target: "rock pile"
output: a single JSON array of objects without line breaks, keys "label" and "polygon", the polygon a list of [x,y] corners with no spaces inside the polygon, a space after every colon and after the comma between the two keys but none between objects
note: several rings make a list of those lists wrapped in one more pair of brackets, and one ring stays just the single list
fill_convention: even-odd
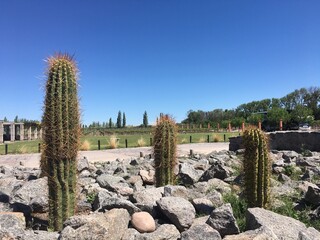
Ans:
[{"label": "rock pile", "polygon": [[[154,174],[153,160],[150,156],[128,160],[118,160],[102,163],[91,164],[84,158],[79,160],[78,167],[79,176],[78,185],[77,215],[67,219],[61,232],[48,232],[48,199],[46,178],[40,178],[40,170],[24,168],[23,166],[13,167],[0,166],[0,239],[26,239],[30,240],[77,239],[103,239],[136,240],[179,239],[183,240],[224,239],[228,240],[241,239],[320,239],[320,234],[316,229],[309,227],[295,219],[283,216],[268,210],[257,208],[248,208],[246,215],[246,230],[241,233],[231,205],[223,200],[224,195],[234,192],[240,195],[242,177],[241,170],[242,150],[235,152],[228,151],[214,152],[206,156],[195,155],[190,158],[185,156],[179,158],[179,166],[177,174],[177,185],[173,186],[155,187],[153,178]],[[281,197],[293,196],[296,200],[294,207],[297,211],[309,209],[310,221],[319,221],[320,215],[320,154],[315,152],[306,156],[290,151],[271,151],[273,164],[272,168],[274,175],[272,182],[273,205],[282,206]]]}]

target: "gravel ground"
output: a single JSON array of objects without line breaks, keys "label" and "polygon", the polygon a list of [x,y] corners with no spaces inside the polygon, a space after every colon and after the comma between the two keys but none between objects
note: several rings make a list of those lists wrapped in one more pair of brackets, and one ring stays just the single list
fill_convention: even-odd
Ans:
[{"label": "gravel ground", "polygon": [[[138,148],[124,148],[107,150],[95,151],[79,151],[79,157],[85,157],[91,162],[99,162],[112,161],[118,159],[128,159],[135,158],[139,157],[141,152],[146,155],[151,153],[151,147],[142,147]],[[193,150],[193,153],[208,154],[214,151],[229,150],[229,143],[195,143],[193,144],[186,144],[178,145],[178,156],[187,155],[189,154],[191,149]],[[22,165],[26,167],[39,167],[40,154],[20,154],[16,155],[0,155],[0,166],[6,165],[11,166],[17,166]]]}]

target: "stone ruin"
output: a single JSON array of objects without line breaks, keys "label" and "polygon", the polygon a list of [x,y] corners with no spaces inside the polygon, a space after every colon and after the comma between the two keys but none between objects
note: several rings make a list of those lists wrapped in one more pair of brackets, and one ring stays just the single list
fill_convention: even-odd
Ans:
[{"label": "stone ruin", "polygon": [[0,144],[5,142],[3,141],[12,141],[10,142],[17,141],[40,139],[42,138],[42,129],[38,130],[37,128],[32,129],[32,126],[27,129],[25,129],[24,123],[9,122],[5,122],[0,120]]}]

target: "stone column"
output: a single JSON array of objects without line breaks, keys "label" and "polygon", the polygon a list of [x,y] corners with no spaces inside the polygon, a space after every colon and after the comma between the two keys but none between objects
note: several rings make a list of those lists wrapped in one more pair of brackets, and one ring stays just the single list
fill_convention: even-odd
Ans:
[{"label": "stone column", "polygon": [[3,122],[0,122],[0,144],[3,143],[3,139],[4,129]]},{"label": "stone column", "polygon": [[10,139],[11,141],[15,141],[15,124],[13,123],[11,123],[10,128]]},{"label": "stone column", "polygon": [[231,124],[230,122],[228,125],[228,131],[231,132],[232,131]]},{"label": "stone column", "polygon": [[217,130],[219,133],[220,128],[220,124],[218,122],[217,126]]},{"label": "stone column", "polygon": [[280,127],[280,131],[284,130],[283,129],[283,122],[281,118],[280,121],[279,125]]},{"label": "stone column", "polygon": [[34,133],[34,139],[38,139],[38,132],[37,128],[35,128]]},{"label": "stone column", "polygon": [[28,129],[28,140],[29,140],[33,139],[31,138],[32,130],[30,126]]},{"label": "stone column", "polygon": [[207,128],[210,129],[210,123],[208,123]]},{"label": "stone column", "polygon": [[24,124],[22,124],[24,123],[20,124],[20,141],[23,141],[24,139]]},{"label": "stone column", "polygon": [[259,130],[261,130],[262,129],[261,124],[261,120],[260,122],[259,120],[258,125]]},{"label": "stone column", "polygon": [[242,123],[242,131],[243,133],[245,129],[245,125],[243,121]]}]

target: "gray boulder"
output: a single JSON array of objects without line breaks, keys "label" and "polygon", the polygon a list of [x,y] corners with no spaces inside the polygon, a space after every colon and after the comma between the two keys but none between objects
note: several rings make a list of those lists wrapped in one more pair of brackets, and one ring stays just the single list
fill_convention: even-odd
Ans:
[{"label": "gray boulder", "polygon": [[126,209],[130,214],[131,215],[136,212],[138,212],[142,211],[131,202],[127,200],[116,197],[106,197],[102,199],[100,197],[100,199],[99,203],[95,201],[94,200],[93,209],[99,211],[109,210],[115,208],[119,208]]},{"label": "gray boulder", "polygon": [[80,218],[72,217],[74,219],[68,219],[65,223],[65,227],[62,231],[59,238],[61,240],[76,240],[80,239],[87,240],[92,239],[105,240],[103,239],[117,240],[121,239],[128,227],[130,217],[128,213],[125,209],[113,209],[103,214],[96,214],[85,216],[80,216]]},{"label": "gray boulder", "polygon": [[246,220],[247,226],[246,226],[248,230],[254,230],[259,228],[263,226],[269,228],[279,239],[283,239],[284,235],[286,240],[294,240],[298,239],[300,230],[302,232],[307,230],[306,226],[301,222],[292,218],[280,215],[271,211],[260,208],[249,208],[246,213]]},{"label": "gray boulder", "polygon": [[133,192],[133,190],[123,178],[118,176],[115,176],[107,174],[103,174],[99,176],[98,176],[96,180],[100,186],[100,187],[105,188],[110,191],[112,191],[122,195],[125,196],[131,195]]},{"label": "gray boulder", "polygon": [[180,238],[180,233],[174,225],[170,224],[161,224],[154,232],[150,233],[146,233],[140,234],[135,236],[134,240],[176,240]]},{"label": "gray boulder", "polygon": [[24,235],[25,231],[25,223],[24,219],[23,214],[19,213],[1,213],[0,216],[0,239],[18,239],[22,237]]},{"label": "gray boulder", "polygon": [[85,157],[78,159],[77,164],[77,169],[79,173],[85,170],[89,170],[89,162],[87,158]]},{"label": "gray boulder", "polygon": [[179,169],[178,178],[182,183],[182,184],[187,185],[192,185],[198,181],[200,177],[198,173],[191,164],[185,163],[183,163],[179,165]]},{"label": "gray boulder", "polygon": [[23,213],[28,213],[32,211],[32,208],[38,209],[41,213],[42,212],[48,211],[49,206],[48,203],[48,194],[47,177],[43,177],[45,178],[40,178],[35,180],[27,181],[23,186],[13,193],[13,196],[11,200],[11,204],[15,205],[20,208],[19,210],[25,212]]},{"label": "gray boulder", "polygon": [[206,224],[201,224],[203,225],[197,225],[192,227],[185,231],[181,233],[181,240],[221,240],[221,237],[218,231]]},{"label": "gray boulder", "polygon": [[320,239],[320,232],[315,229],[315,228],[310,227],[306,229],[307,230],[301,231],[299,232],[299,236],[298,240],[313,240]]},{"label": "gray boulder", "polygon": [[305,201],[313,205],[318,206],[320,205],[320,188],[311,186],[309,186],[307,191],[304,197]]},{"label": "gray boulder", "polygon": [[143,169],[139,171],[139,175],[140,175],[142,180],[144,184],[150,185],[154,184],[154,179],[155,171],[153,170],[148,170],[150,171],[144,170]]},{"label": "gray boulder", "polygon": [[214,178],[217,178],[222,180],[231,176],[233,172],[233,171],[230,167],[224,166],[220,163],[218,162],[213,165],[207,170],[206,170],[200,178],[199,181],[207,181]]},{"label": "gray boulder", "polygon": [[227,235],[237,234],[240,232],[235,218],[233,214],[233,211],[231,205],[229,203],[213,210],[209,218],[206,223],[216,230],[220,233],[221,237],[223,237]]},{"label": "gray boulder", "polygon": [[[261,227],[255,230],[251,230],[235,235],[230,235],[226,236],[223,240],[247,240],[251,239],[262,240],[280,240],[268,227],[264,226]],[[283,239],[282,237],[281,239]]]},{"label": "gray boulder", "polygon": [[165,216],[169,218],[172,223],[181,231],[183,231],[189,228],[192,224],[195,217],[195,210],[192,204],[188,201],[182,198],[176,197],[164,197],[162,198],[156,202],[161,211]]},{"label": "gray boulder", "polygon": [[201,214],[205,214],[210,215],[211,213],[214,209],[215,208],[213,204],[209,199],[205,198],[196,198],[191,201],[196,210],[197,213]]},{"label": "gray boulder", "polygon": [[150,188],[135,192],[132,196],[132,202],[134,202],[136,206],[138,206],[141,210],[149,212],[151,215],[155,215],[154,208],[156,205],[156,201],[162,198],[163,196],[164,191],[164,187],[159,187],[157,188]]},{"label": "gray boulder", "polygon": [[189,195],[189,192],[187,188],[183,186],[179,186],[168,185],[164,186],[164,192],[163,196],[166,197],[170,197],[168,196],[175,197],[180,197],[186,199],[188,199]]}]

